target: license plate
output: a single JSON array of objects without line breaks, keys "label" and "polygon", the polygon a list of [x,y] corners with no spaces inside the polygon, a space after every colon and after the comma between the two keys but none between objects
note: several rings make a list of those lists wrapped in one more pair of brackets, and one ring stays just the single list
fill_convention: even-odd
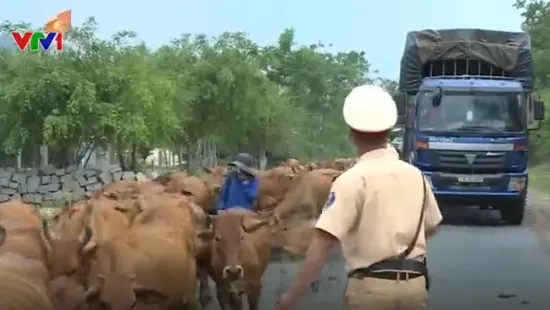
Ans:
[{"label": "license plate", "polygon": [[483,176],[473,175],[463,175],[465,176],[460,176],[458,177],[458,181],[464,183],[481,183],[484,181],[484,177]]}]

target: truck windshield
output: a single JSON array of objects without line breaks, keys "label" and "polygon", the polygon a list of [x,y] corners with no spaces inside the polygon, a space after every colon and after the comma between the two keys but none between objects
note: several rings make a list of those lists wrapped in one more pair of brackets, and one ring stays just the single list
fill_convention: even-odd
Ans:
[{"label": "truck windshield", "polygon": [[419,119],[418,126],[419,131],[436,131],[481,132],[519,132],[523,131],[524,127],[521,116],[521,107],[523,95],[520,93],[495,93],[481,92],[477,93],[453,92],[442,92],[441,104],[437,107],[432,104],[432,98],[438,93],[431,91],[429,92],[420,92],[418,95],[418,115]]}]

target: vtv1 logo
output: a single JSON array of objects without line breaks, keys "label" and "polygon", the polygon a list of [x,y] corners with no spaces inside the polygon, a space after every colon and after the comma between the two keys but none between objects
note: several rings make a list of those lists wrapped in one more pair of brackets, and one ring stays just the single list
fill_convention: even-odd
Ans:
[{"label": "vtv1 logo", "polygon": [[47,33],[39,32],[27,32],[23,33],[17,32],[12,32],[12,37],[17,46],[20,51],[29,50],[33,52],[37,52],[41,50],[48,51],[52,46],[58,51],[63,51],[63,34],[59,32],[51,32]]}]

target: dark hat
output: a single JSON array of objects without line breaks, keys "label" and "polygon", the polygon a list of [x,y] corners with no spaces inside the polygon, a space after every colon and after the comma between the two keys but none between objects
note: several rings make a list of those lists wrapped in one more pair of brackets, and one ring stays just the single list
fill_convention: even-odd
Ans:
[{"label": "dark hat", "polygon": [[254,159],[250,154],[246,153],[239,153],[232,162],[229,163],[230,166],[234,166],[238,168],[240,170],[246,173],[251,175],[255,175],[256,171],[253,167]]}]

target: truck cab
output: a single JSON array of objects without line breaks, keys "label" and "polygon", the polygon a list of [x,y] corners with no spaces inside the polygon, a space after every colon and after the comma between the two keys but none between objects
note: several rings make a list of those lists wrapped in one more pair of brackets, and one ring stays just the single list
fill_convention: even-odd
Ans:
[{"label": "truck cab", "polygon": [[435,194],[443,204],[488,206],[497,205],[502,207],[505,213],[511,210],[522,211],[525,200],[528,177],[527,172],[528,133],[526,119],[527,110],[526,99],[520,82],[503,79],[499,80],[474,78],[462,79],[429,78],[424,80],[416,98],[417,117],[414,130],[417,134],[413,136],[415,151],[409,153],[410,161],[423,171]]},{"label": "truck cab", "polygon": [[[532,97],[532,75],[530,45],[525,34],[480,30],[457,29],[438,31],[425,31],[409,33],[403,58],[400,85],[406,105],[405,126],[403,137],[403,159],[418,167],[424,174],[441,206],[475,206],[500,210],[502,219],[510,224],[517,225],[522,223],[527,194],[529,129],[539,129],[532,126],[533,122],[544,118],[544,103]],[[510,58],[492,58],[495,53],[485,55],[481,54],[489,48],[508,53]],[[477,47],[477,51],[460,48],[449,54],[443,54],[459,45],[474,49],[477,43],[481,47]],[[506,38],[521,43],[510,46],[502,45]],[[512,53],[512,49],[519,47],[520,52]]]}]

